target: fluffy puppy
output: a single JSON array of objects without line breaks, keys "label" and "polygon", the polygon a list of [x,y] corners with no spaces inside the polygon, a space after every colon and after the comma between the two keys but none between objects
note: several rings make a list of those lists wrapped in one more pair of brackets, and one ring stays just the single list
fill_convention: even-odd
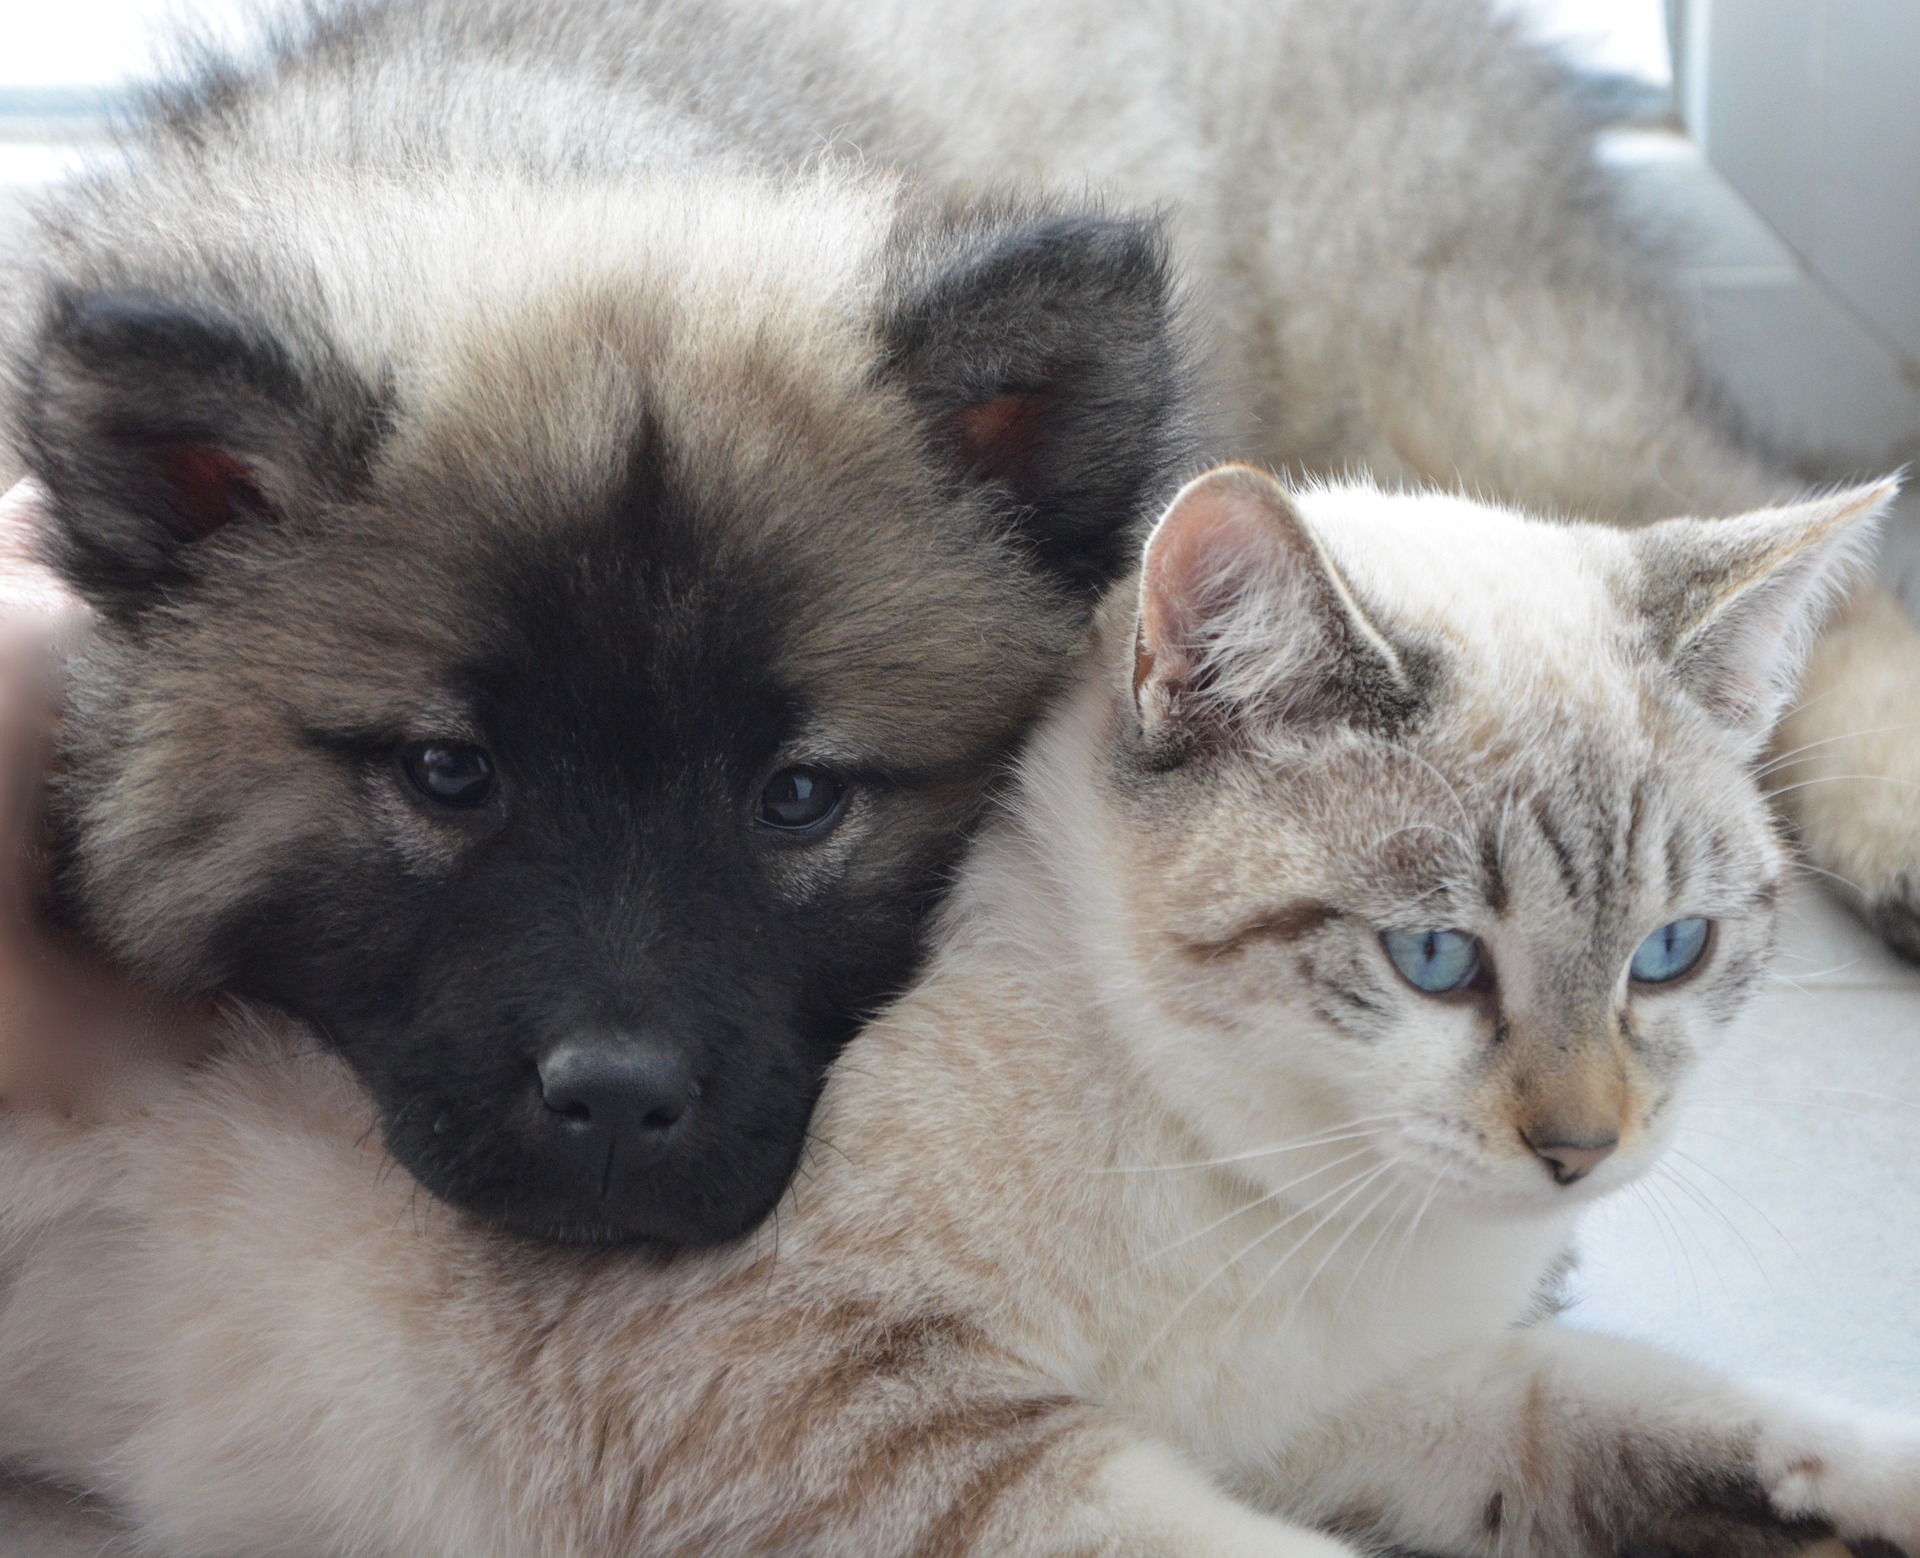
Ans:
[{"label": "fluffy puppy", "polygon": [[[7,436],[51,498],[52,559],[95,610],[97,630],[71,678],[60,807],[62,912],[144,974],[181,992],[226,988],[299,1014],[345,1057],[373,1093],[387,1144],[430,1191],[501,1226],[550,1237],[706,1243],[751,1228],[788,1183],[826,1063],[916,963],[921,926],[992,778],[1047,697],[1140,508],[1184,457],[1181,362],[1166,254],[1153,224],[995,198],[953,199],[830,157],[805,162],[771,84],[757,112],[687,94],[703,52],[744,46],[690,29],[677,70],[600,74],[443,14],[411,42],[392,35],[401,7],[322,17],[248,73],[216,65],[152,105],[121,167],[58,195],[6,281]],[[769,83],[815,80],[819,61],[763,38]]]}]

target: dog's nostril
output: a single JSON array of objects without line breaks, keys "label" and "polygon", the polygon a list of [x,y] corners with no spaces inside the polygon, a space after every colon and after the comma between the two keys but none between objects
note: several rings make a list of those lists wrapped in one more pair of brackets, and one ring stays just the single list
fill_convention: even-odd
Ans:
[{"label": "dog's nostril", "polygon": [[570,1041],[555,1047],[537,1065],[542,1099],[547,1109],[581,1130],[658,1138],[673,1130],[697,1098],[698,1088],[684,1059],[674,1051],[652,1044],[616,1037]]}]

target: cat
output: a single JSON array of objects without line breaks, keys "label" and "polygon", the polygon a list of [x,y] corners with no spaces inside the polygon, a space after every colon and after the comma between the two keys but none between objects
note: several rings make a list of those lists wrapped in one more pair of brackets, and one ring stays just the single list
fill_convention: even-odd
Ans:
[{"label": "cat", "polygon": [[1580,1209],[1643,1172],[1673,1130],[1695,1061],[1764,981],[1789,854],[1751,774],[1826,598],[1842,580],[1891,484],[1710,523],[1675,519],[1634,532],[1540,521],[1465,499],[1346,483],[1294,489],[1233,465],[1184,486],[1151,535],[1138,581],[1110,593],[1074,687],[1037,733],[942,911],[941,941],[922,980],[849,1045],[826,1087],[809,1164],[776,1220],[737,1248],[675,1256],[530,1246],[412,1196],[369,1138],[369,1103],[337,1061],[272,1018],[195,1073],[155,1070],[132,1111],[91,1128],[20,1114],[0,1131],[0,1452],[11,1462],[114,1497],[156,1553],[1091,1555],[1327,1558],[1371,1549],[1606,1558],[1633,1542],[1689,1553],[1787,1553],[1831,1530],[1920,1550],[1920,1438],[1911,1427],[1806,1409],[1635,1344],[1540,1323]]}]

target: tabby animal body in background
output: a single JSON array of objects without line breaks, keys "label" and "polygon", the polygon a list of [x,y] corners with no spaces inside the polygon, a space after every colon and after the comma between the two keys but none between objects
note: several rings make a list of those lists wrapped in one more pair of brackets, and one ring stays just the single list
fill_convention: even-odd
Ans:
[{"label": "tabby animal body in background", "polygon": [[1351,1539],[1441,1552],[1605,1558],[1643,1538],[1698,1552],[1787,1552],[1827,1527],[1920,1547],[1920,1436],[1809,1412],[1636,1345],[1534,1323],[1580,1208],[1644,1171],[1673,1130],[1692,1067],[1762,983],[1788,859],[1748,767],[1786,696],[1810,625],[1886,487],[1710,523],[1679,519],[1635,532],[1542,523],[1458,499],[1338,485],[1295,493],[1233,466],[1188,485],[1153,535],[1139,583],[1111,597],[1079,687],[1037,733],[1008,806],[969,856],[928,975],[846,1050],[816,1116],[817,1150],[775,1225],[735,1249],[691,1257],[530,1249],[441,1210],[415,1211],[365,1136],[367,1103],[337,1065],[269,1033],[189,1077],[158,1078],[143,1113],[92,1129],[22,1115],[0,1135],[0,1253],[14,1285],[0,1320],[0,1455],[119,1500],[158,1552],[424,1554],[1337,1555]]},{"label": "tabby animal body in background", "polygon": [[[1099,188],[1130,204],[1164,208],[1210,333],[1214,399],[1232,448],[1278,467],[1332,474],[1351,470],[1492,496],[1529,510],[1639,525],[1675,512],[1732,513],[1793,494],[1811,474],[1740,426],[1702,359],[1689,311],[1620,209],[1580,88],[1548,51],[1527,46],[1509,8],[1478,0],[803,0],[738,0],[744,11],[795,25],[839,49],[879,105],[829,127],[879,160],[902,162],[952,181]],[[1884,589],[1860,587],[1810,661],[1805,696],[1783,726],[1788,804],[1813,859],[1908,957],[1920,958],[1920,633]]]}]

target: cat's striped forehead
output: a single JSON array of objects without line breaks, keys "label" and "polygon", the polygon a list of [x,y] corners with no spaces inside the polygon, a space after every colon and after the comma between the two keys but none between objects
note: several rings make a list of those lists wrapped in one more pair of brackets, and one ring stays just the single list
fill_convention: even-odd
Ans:
[{"label": "cat's striped forehead", "polygon": [[1613,528],[1588,524],[1546,523],[1503,508],[1445,494],[1386,492],[1364,485],[1310,488],[1295,495],[1296,505],[1369,614],[1400,637],[1441,652],[1457,673],[1468,672],[1489,687],[1516,688],[1531,696],[1588,694],[1610,700],[1625,690],[1616,681],[1636,660],[1646,632],[1638,614],[1621,606],[1636,568],[1627,535]]}]

